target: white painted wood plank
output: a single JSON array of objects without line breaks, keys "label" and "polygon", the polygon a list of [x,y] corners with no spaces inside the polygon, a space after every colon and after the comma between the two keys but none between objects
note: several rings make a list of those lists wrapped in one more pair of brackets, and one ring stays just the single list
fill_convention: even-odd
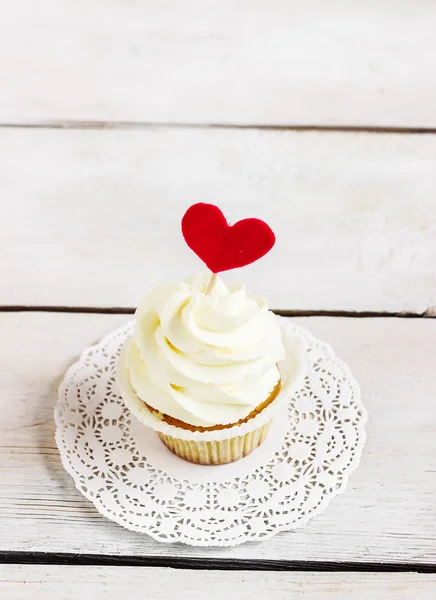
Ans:
[{"label": "white painted wood plank", "polygon": [[0,130],[0,166],[2,258],[0,268],[0,304],[19,305],[133,306],[154,286],[171,278],[181,279],[202,269],[202,264],[186,246],[180,233],[180,219],[192,202],[207,201],[219,204],[232,222],[251,215],[266,219],[277,233],[277,245],[269,255],[252,266],[223,275],[227,281],[244,281],[252,292],[268,297],[271,308],[423,312],[436,306],[436,135],[389,135],[161,128],[137,131]]},{"label": "white painted wood plank", "polygon": [[128,597],[132,600],[153,599],[204,600],[240,599],[248,596],[253,599],[284,600],[308,599],[313,600],[348,600],[352,598],[360,600],[434,600],[436,589],[436,575],[408,573],[338,573],[227,571],[182,570],[165,568],[20,565],[0,565],[0,592],[9,600],[45,600],[50,597],[65,600],[89,599],[94,598],[112,600]]},{"label": "white painted wood plank", "polygon": [[436,4],[422,0],[370,0],[363,2],[308,0],[230,0],[208,3],[207,10],[201,0],[178,1],[144,0],[126,3],[121,0],[68,0],[61,3],[54,0],[3,2],[0,32],[0,122],[22,122],[46,120],[71,120],[270,124],[362,125],[436,127],[436,83],[434,79]]},{"label": "white painted wood plank", "polygon": [[436,335],[436,320],[405,319],[306,318],[297,320],[319,337],[330,342],[340,356],[348,362],[363,389],[364,401],[369,413],[368,438],[360,466],[352,476],[346,491],[333,500],[327,511],[300,530],[281,534],[265,542],[224,549],[204,549],[156,543],[147,536],[130,532],[102,517],[75,489],[71,478],[63,471],[54,440],[53,408],[59,383],[66,368],[85,347],[126,320],[126,316],[112,315],[29,313],[1,313],[0,318],[0,367],[0,551],[33,551],[125,555],[280,560],[436,563],[435,543],[436,531],[436,484],[434,351]]}]

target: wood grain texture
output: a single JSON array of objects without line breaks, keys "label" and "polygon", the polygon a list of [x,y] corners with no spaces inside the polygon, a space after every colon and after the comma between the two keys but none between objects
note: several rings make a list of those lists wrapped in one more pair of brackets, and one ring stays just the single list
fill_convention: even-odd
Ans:
[{"label": "wood grain texture", "polygon": [[54,0],[17,0],[4,4],[0,26],[0,122],[22,123],[34,120],[127,121],[205,123],[352,125],[436,127],[436,85],[434,77],[436,7],[433,2],[417,1],[372,0],[351,4],[345,0],[322,1],[244,0],[213,1],[205,8],[201,0],[177,1],[143,0],[126,3],[121,0],[69,0],[59,3]]},{"label": "wood grain texture", "polygon": [[0,279],[9,284],[0,286],[1,305],[136,306],[144,294],[163,281],[185,277],[202,269],[202,264],[186,246],[180,233],[180,220],[187,207],[198,200],[218,203],[232,222],[251,215],[265,219],[277,233],[277,247],[258,263],[224,275],[226,281],[245,281],[250,291],[265,296],[274,309],[405,311],[421,313],[436,308],[436,135],[393,135],[233,130],[158,128],[139,131],[0,130],[1,239]]},{"label": "wood grain texture", "polygon": [[333,500],[327,511],[300,530],[281,534],[261,544],[247,544],[234,548],[206,549],[156,543],[146,535],[132,533],[105,519],[75,489],[71,478],[63,471],[54,440],[53,407],[56,401],[56,391],[65,370],[85,346],[95,342],[102,335],[126,321],[127,316],[35,313],[1,313],[0,318],[0,363],[1,367],[0,390],[0,551],[70,552],[75,553],[207,559],[219,559],[375,562],[435,564],[436,489],[434,343],[436,332],[436,321],[420,319],[378,319],[304,318],[296,320],[319,337],[331,343],[339,355],[348,362],[363,390],[364,401],[369,413],[368,438],[360,466],[352,476],[345,492]]},{"label": "wood grain texture", "polygon": [[0,593],[9,600],[39,599],[55,598],[63,600],[89,599],[93,598],[115,600],[126,597],[136,600],[178,599],[183,600],[221,600],[225,598],[229,600],[249,597],[254,599],[285,600],[309,599],[315,600],[434,600],[436,589],[436,576],[410,573],[392,574],[357,573],[243,572],[175,570],[168,568],[48,566],[36,565],[0,565]]}]

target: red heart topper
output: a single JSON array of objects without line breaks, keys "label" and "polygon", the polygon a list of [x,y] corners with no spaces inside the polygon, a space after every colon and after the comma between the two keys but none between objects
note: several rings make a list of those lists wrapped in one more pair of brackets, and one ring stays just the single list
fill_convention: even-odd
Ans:
[{"label": "red heart topper", "polygon": [[182,232],[187,244],[207,266],[213,273],[217,273],[251,264],[266,254],[273,246],[275,242],[275,235],[269,226],[261,220],[254,218],[243,219],[231,226],[227,222],[222,212],[217,206],[205,203],[197,203],[190,207],[186,212],[182,220]]}]

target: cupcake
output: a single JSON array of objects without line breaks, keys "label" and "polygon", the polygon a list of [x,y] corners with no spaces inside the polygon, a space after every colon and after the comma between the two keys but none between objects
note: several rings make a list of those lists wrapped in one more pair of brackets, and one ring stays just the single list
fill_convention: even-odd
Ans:
[{"label": "cupcake", "polygon": [[243,285],[228,286],[215,273],[211,282],[210,276],[196,276],[180,282],[161,285],[147,296],[136,311],[134,333],[122,348],[118,368],[119,385],[126,405],[138,420],[156,432],[170,451],[187,461],[206,465],[230,463],[249,454],[259,446],[267,436],[274,416],[302,375],[302,354],[299,340],[288,339],[277,318],[268,308],[266,300],[248,294]]}]

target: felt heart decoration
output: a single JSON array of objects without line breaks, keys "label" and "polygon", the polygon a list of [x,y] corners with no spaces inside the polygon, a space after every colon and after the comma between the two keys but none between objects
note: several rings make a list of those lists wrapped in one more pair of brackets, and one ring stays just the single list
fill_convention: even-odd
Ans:
[{"label": "felt heart decoration", "polygon": [[227,222],[221,210],[215,205],[204,203],[199,203],[189,207],[182,220],[182,232],[187,244],[207,266],[213,273],[217,273],[247,265],[254,262],[266,254],[273,246],[275,242],[275,236],[270,227],[264,221],[254,218],[243,219],[231,226]]}]

